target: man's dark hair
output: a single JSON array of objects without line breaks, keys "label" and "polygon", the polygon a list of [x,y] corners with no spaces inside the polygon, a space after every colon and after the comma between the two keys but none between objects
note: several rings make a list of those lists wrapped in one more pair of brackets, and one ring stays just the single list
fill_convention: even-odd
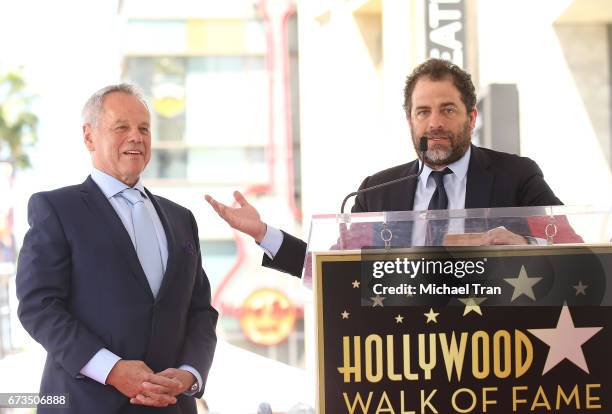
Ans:
[{"label": "man's dark hair", "polygon": [[427,77],[434,81],[439,81],[451,78],[454,85],[460,92],[462,100],[469,114],[476,106],[476,97],[475,88],[471,79],[471,75],[456,65],[446,60],[441,59],[431,58],[416,67],[411,74],[407,77],[404,92],[404,103],[403,108],[409,118],[412,106],[412,94],[418,80],[423,77]]}]

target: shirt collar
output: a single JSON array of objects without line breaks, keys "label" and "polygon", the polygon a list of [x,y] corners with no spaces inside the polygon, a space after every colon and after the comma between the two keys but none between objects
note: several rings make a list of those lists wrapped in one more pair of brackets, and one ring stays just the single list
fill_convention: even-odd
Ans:
[{"label": "shirt collar", "polygon": [[[467,175],[471,153],[471,144],[467,150],[462,157],[458,160],[452,163],[447,166],[458,179],[461,180]],[[426,164],[424,165],[423,171],[419,177],[422,184],[426,185],[428,178],[430,174],[434,170]],[[421,164],[422,160],[419,160],[419,169]]]},{"label": "shirt collar", "polygon": [[[117,194],[126,189],[131,187],[120,181],[114,177],[95,168],[92,169],[91,176],[92,180],[97,184],[107,198],[108,199],[112,198]],[[132,188],[138,189],[145,198],[147,197],[141,177],[139,177],[138,181]]]}]

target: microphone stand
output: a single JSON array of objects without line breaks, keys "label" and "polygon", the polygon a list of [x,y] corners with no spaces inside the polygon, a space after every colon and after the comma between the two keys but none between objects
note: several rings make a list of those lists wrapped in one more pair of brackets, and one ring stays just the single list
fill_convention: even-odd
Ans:
[{"label": "microphone stand", "polygon": [[[421,165],[417,174],[413,174],[390,181],[355,191],[347,195],[343,200],[341,207],[341,216],[342,218],[339,223],[339,239],[340,249],[344,250],[346,247],[345,237],[348,232],[347,225],[348,219],[344,212],[345,206],[349,198],[367,192],[398,183],[412,178],[416,178],[420,176],[423,170],[425,163],[424,164],[425,154],[428,149],[428,138],[425,136],[421,136],[419,143],[419,151],[421,154]],[[387,242],[385,242],[386,246]]]},{"label": "microphone stand", "polygon": [[352,192],[346,196],[343,200],[341,207],[341,214],[344,215],[344,211],[346,203],[348,199],[354,196],[371,191],[413,178],[416,178],[420,176],[423,170],[425,164],[424,162],[425,154],[428,148],[428,140],[426,136],[420,138],[419,146],[419,150],[421,154],[421,165],[418,173],[399,178],[388,182],[386,182]]}]

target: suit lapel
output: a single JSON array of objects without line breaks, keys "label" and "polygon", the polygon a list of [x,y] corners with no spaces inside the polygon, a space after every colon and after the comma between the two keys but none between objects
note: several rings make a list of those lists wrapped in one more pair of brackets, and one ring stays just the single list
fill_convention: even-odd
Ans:
[{"label": "suit lapel", "polygon": [[89,176],[82,185],[83,200],[90,209],[95,217],[99,217],[104,224],[105,230],[127,263],[132,273],[139,284],[149,293],[153,301],[153,294],[145,274],[139,261],[133,244],[123,224],[112,206],[106,197],[92,179]]},{"label": "suit lapel", "polygon": [[[415,194],[418,181],[418,178],[406,180],[402,185],[403,187],[399,195],[402,197],[398,201],[398,211],[408,211],[413,210]],[[418,159],[408,165],[407,171],[404,176],[410,175],[414,175],[418,173],[419,166]]]},{"label": "suit lapel", "polygon": [[484,152],[477,147],[472,145],[471,150],[471,154],[467,176],[465,204],[465,208],[486,208],[490,207],[494,179],[494,175],[489,169],[491,161]]},{"label": "suit lapel", "polygon": [[168,257],[165,271],[160,289],[157,296],[156,301],[159,301],[167,289],[169,282],[170,284],[171,275],[174,274],[177,263],[176,241],[174,231],[166,213],[157,200],[156,197],[145,188],[146,193],[156,210],[164,229],[167,241],[168,253]]}]

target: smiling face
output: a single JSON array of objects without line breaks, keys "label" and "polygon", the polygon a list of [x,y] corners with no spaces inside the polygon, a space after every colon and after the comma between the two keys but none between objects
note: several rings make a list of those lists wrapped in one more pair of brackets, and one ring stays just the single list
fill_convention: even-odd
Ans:
[{"label": "smiling face", "polygon": [[410,125],[413,142],[418,153],[419,140],[423,136],[428,137],[428,150],[425,155],[425,163],[434,169],[440,169],[451,163],[460,159],[466,152],[471,142],[471,134],[475,125],[477,110],[475,109],[468,113],[466,107],[461,98],[461,93],[455,86],[450,78],[443,79],[435,81],[425,75],[416,82],[412,95],[412,105],[408,120]]},{"label": "smiling face", "polygon": [[137,97],[123,92],[112,92],[104,97],[102,111],[98,114],[97,122],[83,124],[84,142],[91,154],[94,167],[110,175],[131,187],[136,183],[151,157],[150,115],[146,107]]}]

